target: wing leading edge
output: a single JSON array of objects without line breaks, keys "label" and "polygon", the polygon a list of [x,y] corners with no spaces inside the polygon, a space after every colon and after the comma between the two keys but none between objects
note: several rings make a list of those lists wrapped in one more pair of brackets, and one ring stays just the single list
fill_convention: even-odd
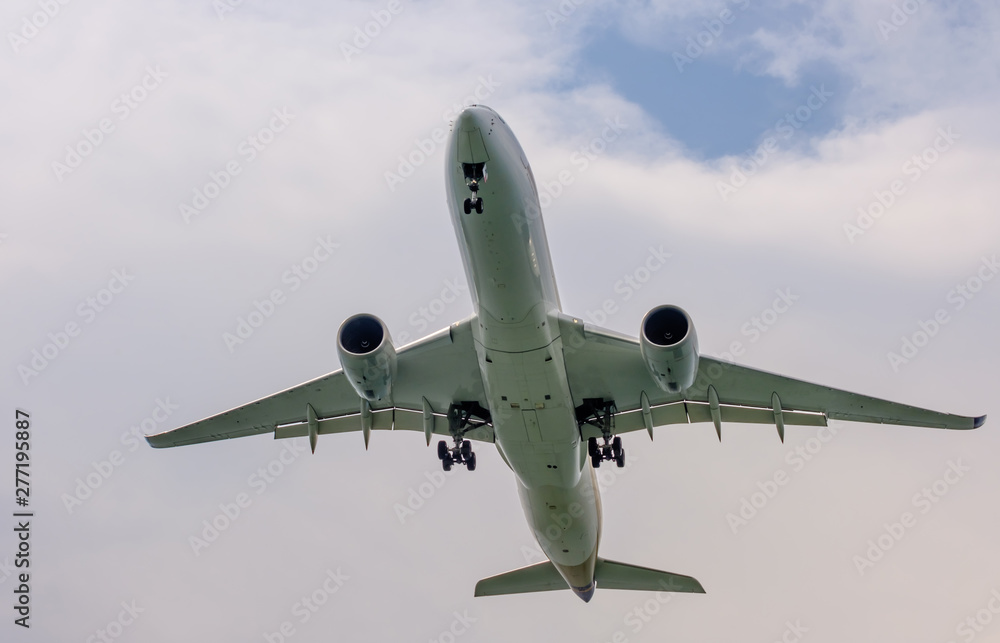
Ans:
[{"label": "wing leading edge", "polygon": [[[485,405],[486,399],[471,331],[472,317],[399,349],[391,404],[370,407],[371,429],[378,430],[398,429],[424,431],[426,415],[435,434],[448,435],[447,409],[455,401],[477,401]],[[275,438],[289,438],[309,435],[309,421],[315,421],[318,435],[362,430],[368,412],[342,370],[338,370],[299,385],[185,426],[145,437],[154,448],[172,447],[274,432]],[[492,428],[488,425],[464,434],[464,438],[493,442]]]},{"label": "wing leading edge", "polygon": [[[782,437],[785,425],[827,426],[827,419],[961,430],[979,428],[985,421],[985,416],[971,417],[943,413],[807,382],[704,356],[700,358],[695,384],[682,395],[666,393],[657,386],[644,365],[638,340],[564,316],[560,322],[567,369],[571,389],[577,404],[587,397],[613,400],[617,406],[616,431],[621,433],[646,428],[652,436],[652,427],[678,423],[713,422],[718,429],[721,422],[776,424]],[[586,434],[582,437],[599,437],[600,433],[594,428],[594,435]]]}]

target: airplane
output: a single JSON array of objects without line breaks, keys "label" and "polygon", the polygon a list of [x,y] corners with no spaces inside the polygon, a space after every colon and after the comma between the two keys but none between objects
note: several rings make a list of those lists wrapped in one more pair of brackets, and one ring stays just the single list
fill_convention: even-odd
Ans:
[{"label": "airplane", "polygon": [[162,448],[268,433],[276,439],[307,437],[314,453],[319,435],[361,431],[367,450],[372,430],[422,430],[429,447],[433,435],[446,436],[436,447],[444,471],[459,464],[474,472],[477,460],[471,442],[492,443],[515,477],[524,514],[548,560],[478,581],[475,596],[501,595],[569,589],[587,603],[597,588],[704,593],[702,585],[693,577],[605,559],[598,554],[602,530],[602,507],[595,471],[605,461],[625,466],[621,434],[645,430],[652,440],[655,427],[711,421],[720,439],[722,423],[774,424],[783,443],[786,425],[821,427],[834,420],[969,430],[982,426],[986,418],[946,414],[797,380],[699,354],[695,327],[688,313],[673,304],[653,307],[641,321],[638,340],[562,313],[532,168],[512,130],[496,111],[484,105],[471,105],[455,116],[446,149],[446,192],[475,314],[396,350],[384,321],[367,312],[347,318],[337,332],[337,349],[342,369],[201,421],[146,437],[151,447]]}]

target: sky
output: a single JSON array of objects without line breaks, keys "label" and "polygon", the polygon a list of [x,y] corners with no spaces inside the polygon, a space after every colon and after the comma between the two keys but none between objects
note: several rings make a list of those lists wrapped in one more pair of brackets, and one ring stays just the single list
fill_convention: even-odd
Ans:
[{"label": "sky", "polygon": [[[17,410],[30,417],[30,629],[16,626],[16,482],[8,472],[0,551],[4,641],[570,641],[1000,641],[998,376],[1000,304],[999,127],[1000,7],[983,1],[596,1],[475,3],[426,1],[269,3],[233,0],[126,3],[11,0],[0,11],[7,46],[0,58],[0,283],[3,289],[0,406],[10,432],[0,443],[0,462],[14,470]],[[568,313],[634,337],[645,311],[664,303],[683,306],[694,319],[702,353],[816,382],[963,415],[991,414],[982,430],[964,432],[832,422],[828,429],[790,428],[783,445],[772,426],[724,425],[721,445],[710,425],[673,426],[625,436],[628,467],[600,469],[605,518],[601,556],[697,577],[708,592],[697,596],[599,590],[589,605],[567,592],[474,599],[476,580],[542,560],[518,504],[513,476],[489,445],[478,446],[478,470],[445,473],[419,434],[376,433],[367,452],[359,435],[324,436],[312,456],[304,440],[276,441],[264,436],[165,450],[151,450],[139,436],[180,426],[337,369],[336,330],[349,315],[367,311],[384,319],[398,347],[474,312],[444,198],[442,135],[455,113],[473,101],[496,108],[519,137],[537,180],[563,308]],[[668,257],[636,287],[623,288],[654,257]],[[233,342],[242,322],[257,310],[263,321]]]}]

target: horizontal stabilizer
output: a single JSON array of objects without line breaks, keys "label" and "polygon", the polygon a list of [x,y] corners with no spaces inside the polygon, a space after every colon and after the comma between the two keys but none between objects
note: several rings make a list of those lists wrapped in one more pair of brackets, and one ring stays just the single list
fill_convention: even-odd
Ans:
[{"label": "horizontal stabilizer", "polygon": [[[598,558],[596,563],[595,576],[597,589],[609,589],[706,593],[700,583],[692,577],[614,561]],[[550,560],[537,564],[521,568],[484,579],[478,582],[475,589],[475,596],[492,596],[569,589],[568,585]]]},{"label": "horizontal stabilizer", "polygon": [[612,589],[705,593],[704,589],[698,581],[692,577],[614,561],[598,558],[595,571],[596,582],[598,589]]},{"label": "horizontal stabilizer", "polygon": [[517,569],[481,580],[477,584],[475,590],[475,596],[489,596],[569,589],[569,587],[550,560],[537,564]]}]

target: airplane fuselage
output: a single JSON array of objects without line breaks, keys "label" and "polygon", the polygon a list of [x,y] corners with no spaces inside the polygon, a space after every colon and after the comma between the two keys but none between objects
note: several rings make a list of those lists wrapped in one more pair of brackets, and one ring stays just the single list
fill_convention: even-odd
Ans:
[{"label": "airplane fuselage", "polygon": [[[453,125],[446,162],[446,190],[476,315],[474,338],[494,430],[496,448],[515,474],[522,507],[540,547],[577,594],[588,600],[594,591],[594,573],[601,528],[601,511],[598,487],[581,438],[565,365],[557,315],[561,309],[534,180],[525,154],[509,127],[492,108],[473,106],[458,114]],[[477,181],[478,192],[471,191],[467,181],[479,163],[487,176]],[[483,199],[483,212],[466,212],[465,202],[471,197]]]}]

